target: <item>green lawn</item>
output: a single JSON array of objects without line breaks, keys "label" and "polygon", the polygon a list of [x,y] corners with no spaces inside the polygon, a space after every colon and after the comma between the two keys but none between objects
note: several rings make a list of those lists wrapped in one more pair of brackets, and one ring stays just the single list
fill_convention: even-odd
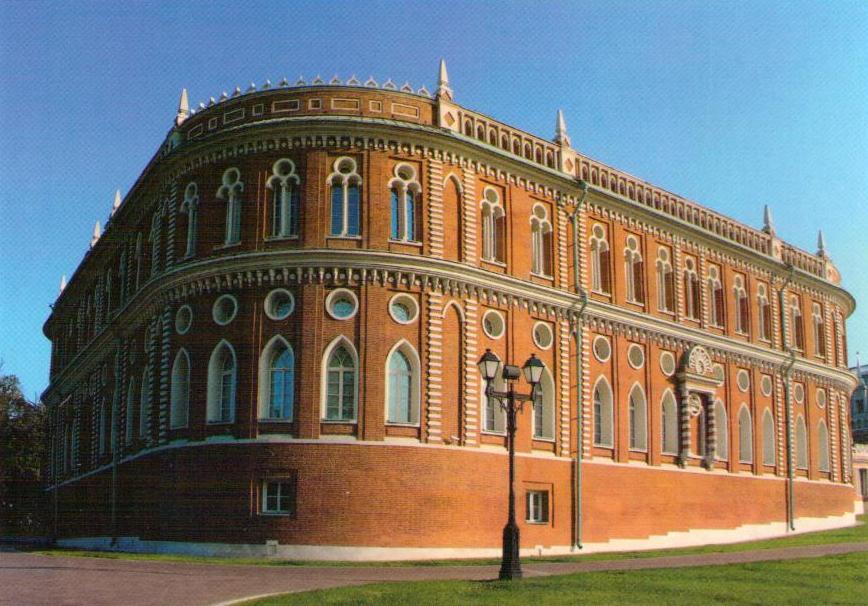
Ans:
[{"label": "green lawn", "polygon": [[610,605],[680,605],[693,606],[710,604],[797,605],[844,605],[865,604],[868,581],[868,552],[799,560],[674,569],[599,572],[527,579],[513,582],[485,582],[449,581],[378,584],[277,596],[246,603],[258,606],[326,606],[330,605],[377,606],[416,604],[427,606],[468,605],[528,605],[540,606],[576,604]]},{"label": "green lawn", "polygon": [[[551,556],[539,558],[524,558],[524,561],[538,561],[559,562],[626,559],[664,556],[744,551],[792,546],[857,542],[868,542],[868,525],[864,514],[859,519],[862,523],[854,527],[796,535],[783,538],[741,543],[661,550],[578,555]],[[453,560],[377,562],[321,562],[256,558],[241,558],[194,556],[159,554],[139,554],[123,552],[109,552],[56,548],[31,550],[32,554],[91,557],[117,559],[171,561],[213,564],[279,566],[402,566],[433,565],[438,566],[499,564],[499,559]]]}]

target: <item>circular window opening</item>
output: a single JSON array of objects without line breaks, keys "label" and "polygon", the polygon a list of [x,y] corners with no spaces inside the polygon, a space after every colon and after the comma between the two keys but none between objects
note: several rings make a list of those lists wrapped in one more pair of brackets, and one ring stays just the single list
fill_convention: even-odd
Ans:
[{"label": "circular window opening", "polygon": [[282,320],[288,317],[294,310],[294,297],[290,291],[281,288],[273,290],[268,294],[265,300],[265,307],[266,315],[273,320]]},{"label": "circular window opening", "polygon": [[534,327],[533,334],[534,341],[539,348],[544,349],[549,349],[553,342],[553,335],[551,327],[546,323],[538,321]]},{"label": "circular window opening", "polygon": [[660,359],[660,364],[662,372],[667,376],[671,376],[674,374],[676,366],[675,359],[674,355],[670,352],[662,352]]},{"label": "circular window opening", "polygon": [[416,320],[418,313],[418,305],[415,299],[408,295],[400,294],[393,297],[389,304],[389,312],[393,320],[401,324],[409,324]]},{"label": "circular window opening", "polygon": [[176,311],[175,326],[176,332],[179,334],[186,334],[191,327],[192,319],[192,311],[189,305],[184,305]]},{"label": "circular window opening", "polygon": [[238,307],[238,303],[234,296],[226,294],[219,297],[215,302],[213,306],[212,313],[214,321],[220,325],[226,325],[234,319],[237,313]]},{"label": "circular window opening", "polygon": [[749,375],[747,371],[742,369],[738,371],[737,376],[737,384],[739,388],[742,392],[746,392],[749,388],[750,384],[750,379]]},{"label": "circular window opening", "polygon": [[356,296],[352,291],[345,289],[337,289],[329,294],[326,300],[326,308],[329,314],[334,318],[340,320],[345,320],[353,317],[358,312],[358,300]]},{"label": "circular window opening", "polygon": [[611,346],[609,340],[603,336],[597,336],[593,343],[593,352],[598,361],[603,362],[608,361],[611,355]]},{"label": "circular window opening", "polygon": [[824,408],[826,404],[826,394],[824,390],[818,390],[816,394],[816,399],[818,407]]},{"label": "circular window opening", "polygon": [[497,311],[489,310],[483,315],[483,330],[488,337],[494,339],[498,339],[503,336],[505,325],[503,317]]},{"label": "circular window opening", "polygon": [[771,396],[773,386],[771,377],[767,375],[763,375],[761,379],[761,389],[764,396]]},{"label": "circular window opening", "polygon": [[713,375],[717,380],[722,381],[725,379],[725,372],[721,364],[714,364],[713,369]]},{"label": "circular window opening", "polygon": [[640,369],[644,364],[645,356],[642,347],[636,344],[630,346],[628,353],[628,361],[631,367],[635,369]]},{"label": "circular window opening", "polygon": [[796,383],[793,389],[795,401],[799,403],[803,403],[804,399],[804,388],[801,383]]}]

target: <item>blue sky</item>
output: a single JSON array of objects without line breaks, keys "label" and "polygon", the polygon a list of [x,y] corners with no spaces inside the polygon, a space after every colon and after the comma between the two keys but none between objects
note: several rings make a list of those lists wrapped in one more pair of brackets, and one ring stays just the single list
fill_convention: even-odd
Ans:
[{"label": "blue sky", "polygon": [[868,2],[687,2],[683,1],[527,2],[52,2],[3,0],[0,4],[0,348],[4,372],[18,374],[28,397],[44,390],[48,381],[49,344],[40,331],[63,274],[71,275],[87,248],[94,222],[106,219],[116,187],[126,193],[172,124],[180,89],[187,86],[193,103],[269,78],[372,76],[434,89],[438,59],[445,56],[457,102],[542,136],[552,136],[557,108],[564,110],[574,148],[747,223],[760,227],[763,203],[772,206],[779,236],[813,252],[818,228],[824,229],[829,251],[844,276],[844,284],[862,304],[848,322],[851,360],[859,349],[868,354]]}]

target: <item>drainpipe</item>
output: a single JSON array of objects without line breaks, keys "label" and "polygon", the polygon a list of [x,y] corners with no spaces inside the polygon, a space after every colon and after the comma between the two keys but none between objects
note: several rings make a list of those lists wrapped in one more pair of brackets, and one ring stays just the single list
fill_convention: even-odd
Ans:
[{"label": "drainpipe", "polygon": [[788,355],[788,361],[783,365],[784,378],[785,414],[787,433],[787,526],[789,531],[794,531],[794,472],[792,443],[793,439],[791,389],[791,382],[792,370],[796,360],[796,353],[789,344],[785,308],[786,301],[785,291],[794,278],[794,267],[789,264],[787,276],[778,293],[782,340],[782,348]]},{"label": "drainpipe", "polygon": [[577,432],[577,447],[574,462],[575,502],[574,529],[573,543],[571,550],[582,549],[582,478],[583,434],[582,413],[583,407],[581,381],[582,373],[581,369],[582,337],[582,327],[581,320],[588,302],[587,292],[582,289],[580,283],[579,260],[578,216],[588,192],[588,184],[580,179],[579,184],[582,194],[571,217],[573,232],[573,272],[575,293],[580,297],[581,304],[578,311],[573,320],[574,324],[573,329],[576,345],[576,390],[577,412],[576,422]]}]

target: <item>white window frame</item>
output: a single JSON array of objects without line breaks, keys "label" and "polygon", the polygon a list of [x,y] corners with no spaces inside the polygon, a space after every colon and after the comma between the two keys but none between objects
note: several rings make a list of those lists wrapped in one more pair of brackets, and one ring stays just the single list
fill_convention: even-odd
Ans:
[{"label": "white window frame", "polygon": [[[491,187],[486,187],[483,192],[483,200],[479,203],[482,210],[482,236],[483,244],[482,259],[487,262],[498,264],[504,264],[506,259],[502,260],[497,259],[498,226],[498,219],[505,216],[505,210],[499,194],[497,190]],[[506,251],[502,251],[505,257]],[[505,233],[503,239],[505,242]]]},{"label": "white window frame", "polygon": [[184,199],[180,207],[179,212],[187,214],[187,234],[184,259],[186,259],[194,256],[197,242],[198,207],[199,203],[198,190],[198,186],[195,182],[191,182],[185,187]]},{"label": "white window frame", "polygon": [[526,493],[526,520],[526,524],[545,525],[549,524],[550,516],[550,492],[546,490],[528,490]]},{"label": "white window frame", "polygon": [[[238,358],[233,346],[227,340],[223,339],[213,349],[209,360],[208,369],[207,407],[207,421],[208,425],[231,424],[235,422],[237,399]],[[228,408],[228,419],[223,416],[223,368],[218,366],[221,359],[221,353],[224,348],[227,348],[232,357],[233,365],[230,387],[231,397]]]},{"label": "white window frame", "polygon": [[[594,387],[591,392],[592,398],[592,442],[594,446],[604,448],[614,448],[614,427],[613,418],[614,410],[613,393],[610,384],[605,376],[600,376],[595,383]],[[601,399],[599,414],[597,410],[596,394],[601,385],[605,385],[605,389],[607,393],[607,400]],[[601,430],[600,433],[600,441],[597,440],[596,431],[596,425],[599,420]]]},{"label": "white window frame", "polygon": [[[172,367],[171,380],[170,409],[170,429],[176,429],[186,427],[189,421],[189,402],[191,374],[191,367],[189,355],[185,348],[181,348],[177,353]],[[186,384],[181,384],[179,375],[181,371],[180,364],[186,362]],[[180,413],[183,409],[183,415]]]},{"label": "white window frame", "polygon": [[[358,352],[352,342],[343,335],[339,335],[332,340],[325,349],[321,361],[321,422],[326,423],[336,423],[353,424],[357,423],[359,411],[359,381],[360,369]],[[354,380],[353,385],[353,416],[349,419],[328,419],[328,383],[329,363],[332,353],[341,345],[345,347],[353,361]],[[341,381],[341,390],[344,382]]]},{"label": "white window frame", "polygon": [[551,241],[553,237],[553,232],[552,225],[548,216],[548,211],[544,205],[538,203],[533,206],[532,215],[530,219],[531,229],[531,237],[532,263],[531,274],[545,278],[552,278],[551,273],[546,273],[546,265],[553,267],[551,246],[545,247],[545,235],[549,233]]},{"label": "white window frame", "polygon": [[231,246],[241,243],[241,224],[242,206],[241,195],[244,191],[244,186],[239,169],[231,167],[224,171],[221,179],[222,183],[216,194],[217,199],[226,200],[226,216],[224,246]]},{"label": "white window frame", "polygon": [[[384,416],[387,425],[391,425],[420,427],[421,396],[421,363],[416,349],[405,339],[400,339],[389,351],[386,357],[385,372],[385,379]],[[391,366],[392,356],[399,352],[404,355],[410,366],[410,380],[409,421],[400,421],[390,418],[391,385]]]},{"label": "white window frame", "polygon": [[548,368],[544,366],[540,381],[537,388],[538,394],[532,402],[532,434],[533,440],[551,442],[555,442],[556,426],[555,384],[551,373]]},{"label": "white window frame", "polygon": [[[358,172],[358,163],[353,157],[343,156],[336,159],[333,165],[333,171],[328,177],[326,182],[329,187],[328,227],[328,238],[344,238],[357,239],[361,237],[362,229],[362,192],[361,188],[363,181]],[[359,190],[359,215],[358,219],[359,229],[359,234],[349,234],[349,185],[355,185]],[[332,233],[333,197],[332,187],[340,187],[342,191],[342,205],[341,209],[342,223],[341,233]],[[346,171],[340,170],[346,166],[351,166],[350,170]]]},{"label": "white window frame", "polygon": [[647,400],[644,390],[640,384],[635,383],[630,390],[628,397],[628,440],[629,450],[633,452],[647,452],[648,446],[648,419]]},{"label": "white window frame", "polygon": [[[260,512],[262,515],[275,516],[293,516],[296,514],[297,504],[296,502],[297,498],[297,484],[291,479],[272,478],[268,479],[263,479],[261,485],[261,503]],[[289,485],[296,484],[293,494],[292,510],[286,510],[280,509],[272,510],[268,508],[268,488],[269,484],[276,484],[278,487],[278,494],[276,495],[278,499],[278,507],[282,498],[279,487],[285,484]]]},{"label": "white window frame", "polygon": [[[395,165],[393,172],[394,176],[389,183],[390,201],[390,222],[389,237],[391,241],[416,243],[420,242],[419,222],[421,195],[421,187],[418,181],[416,168],[410,164],[402,162]],[[398,236],[396,237],[392,234],[391,197],[393,191],[397,193],[398,199]],[[413,238],[408,232],[408,217],[406,196],[408,192],[413,194],[414,203],[413,216]]]},{"label": "white window frame", "polygon": [[[258,421],[263,422],[289,423],[294,420],[297,397],[296,396],[296,371],[297,363],[295,353],[291,345],[283,336],[278,334],[273,336],[267,343],[260,354],[258,368]],[[293,360],[293,391],[290,416],[286,417],[277,417],[271,416],[271,360],[278,347],[282,347],[289,351]]]},{"label": "white window frame", "polygon": [[[664,392],[661,398],[661,450],[662,454],[673,455],[678,455],[679,438],[678,406],[677,401],[672,390],[667,388]],[[666,447],[672,445],[672,449]]]}]

